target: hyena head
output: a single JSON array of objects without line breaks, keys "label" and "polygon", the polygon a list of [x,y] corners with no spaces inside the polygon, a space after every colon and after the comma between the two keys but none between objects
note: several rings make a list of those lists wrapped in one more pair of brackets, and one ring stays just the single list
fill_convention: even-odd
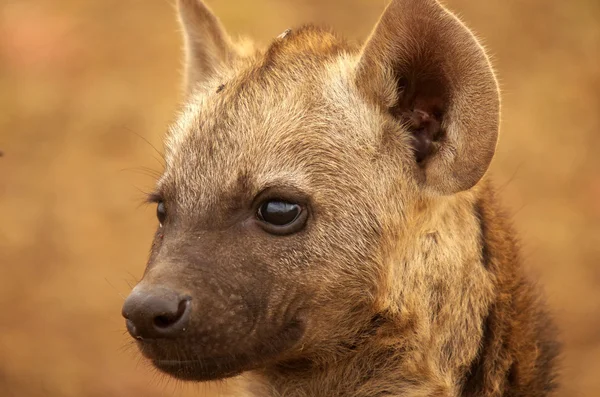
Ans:
[{"label": "hyena head", "polygon": [[[232,376],[243,371],[300,360],[328,361],[357,342],[375,321],[386,321],[423,280],[403,284],[397,260],[428,221],[428,203],[449,200],[474,186],[488,169],[497,141],[499,102],[496,82],[483,49],[466,27],[435,0],[393,0],[363,48],[355,48],[327,30],[309,27],[284,32],[264,50],[233,42],[210,11],[198,0],[178,0],[186,46],[186,102],[166,140],[166,167],[150,200],[157,203],[158,225],[145,275],[129,296],[123,310],[129,332],[137,339],[141,351],[162,371],[183,379],[205,380]],[[407,270],[419,264],[402,263]]]}]

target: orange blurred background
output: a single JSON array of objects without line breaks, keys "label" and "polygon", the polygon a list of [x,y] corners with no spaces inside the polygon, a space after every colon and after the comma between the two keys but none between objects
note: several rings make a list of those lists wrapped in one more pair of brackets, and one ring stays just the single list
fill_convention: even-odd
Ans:
[{"label": "orange blurred background", "polygon": [[[153,207],[140,205],[161,167],[152,145],[158,147],[179,99],[181,43],[172,0],[0,0],[0,161],[0,396],[90,397],[113,396],[216,396],[228,386],[186,385],[157,375],[130,346],[120,314],[122,299],[141,275],[156,223]],[[521,237],[527,268],[544,286],[565,343],[561,396],[600,397],[600,134],[600,2],[596,0],[446,0],[446,4],[463,18],[482,38],[493,57],[503,89],[502,136],[492,170],[505,204],[510,208]],[[305,22],[325,22],[352,39],[364,39],[386,5],[384,0],[214,0],[209,3],[231,33],[252,36],[265,44],[287,28]]]}]

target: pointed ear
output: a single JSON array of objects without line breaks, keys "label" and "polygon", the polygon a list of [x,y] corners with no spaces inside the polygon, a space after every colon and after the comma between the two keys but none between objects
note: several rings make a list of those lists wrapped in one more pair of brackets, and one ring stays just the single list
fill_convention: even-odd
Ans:
[{"label": "pointed ear", "polygon": [[231,40],[217,18],[201,0],[177,0],[180,22],[183,29],[185,49],[185,86],[188,93],[201,83],[211,78],[221,68],[225,67],[233,61],[236,56],[236,52]]},{"label": "pointed ear", "polygon": [[482,47],[468,29],[453,15],[435,0],[392,0],[363,49],[356,71],[357,85],[362,92],[392,115],[412,136],[415,174],[426,190],[436,194],[451,194],[471,188],[481,179],[488,168],[494,154],[498,136],[499,116],[499,96],[497,84],[489,61]]}]

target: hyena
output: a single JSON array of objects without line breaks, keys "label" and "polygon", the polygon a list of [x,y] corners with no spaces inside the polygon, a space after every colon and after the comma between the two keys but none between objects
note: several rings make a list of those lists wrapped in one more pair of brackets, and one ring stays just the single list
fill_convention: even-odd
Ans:
[{"label": "hyena", "polygon": [[142,352],[158,369],[179,379],[201,381],[224,379],[244,373],[248,388],[240,395],[277,397],[492,396],[546,396],[555,388],[554,363],[558,350],[551,323],[532,283],[525,277],[513,232],[485,175],[497,145],[500,103],[498,85],[484,49],[462,22],[435,0],[392,0],[364,45],[356,47],[325,28],[306,26],[284,32],[265,48],[256,48],[250,41],[233,41],[210,10],[198,0],[177,1],[185,39],[185,103],[166,140],[165,169],[148,201],[156,203],[159,223],[144,276],[122,307],[127,327]]}]

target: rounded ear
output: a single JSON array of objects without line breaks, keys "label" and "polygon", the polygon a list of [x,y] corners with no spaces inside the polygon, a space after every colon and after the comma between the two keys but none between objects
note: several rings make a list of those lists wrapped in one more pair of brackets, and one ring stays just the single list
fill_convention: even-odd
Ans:
[{"label": "rounded ear", "polygon": [[188,93],[192,92],[198,85],[212,77],[219,69],[230,64],[237,55],[231,40],[218,19],[201,0],[178,0],[177,5],[180,23],[183,29],[185,49],[185,86]]},{"label": "rounded ear", "polygon": [[364,47],[356,71],[356,84],[364,94],[395,117],[412,137],[416,175],[427,191],[436,194],[451,194],[471,188],[482,178],[488,168],[494,154],[498,136],[500,103],[498,87],[489,61],[484,50],[467,27],[435,0],[393,0],[384,13]]}]

